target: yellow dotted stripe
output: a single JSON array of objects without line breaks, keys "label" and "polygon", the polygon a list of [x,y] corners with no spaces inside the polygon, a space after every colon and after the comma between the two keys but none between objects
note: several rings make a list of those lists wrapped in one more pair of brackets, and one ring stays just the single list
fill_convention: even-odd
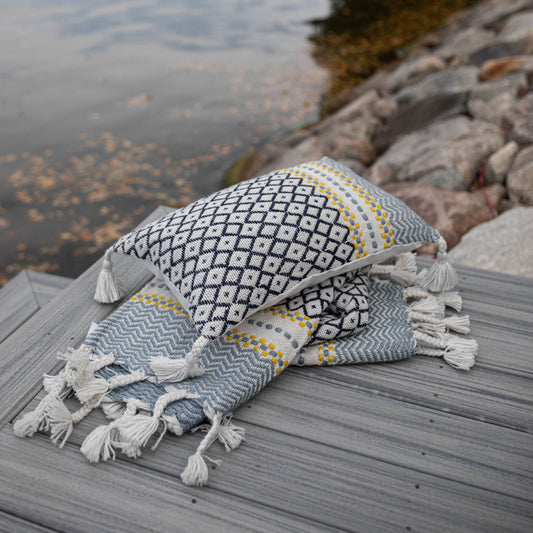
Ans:
[{"label": "yellow dotted stripe", "polygon": [[[389,236],[390,240],[390,246],[394,245],[393,231],[387,214],[379,203],[376,198],[372,197],[362,186],[352,180],[352,178],[333,167],[316,163],[309,166],[315,166],[332,173],[339,178],[339,180],[354,190],[365,202],[373,213],[379,224],[381,231],[381,236],[385,241]],[[383,242],[384,248],[388,248],[389,244],[385,242]],[[381,216],[378,216],[377,211],[381,211]],[[382,223],[382,219],[385,219],[385,224]]]},{"label": "yellow dotted stripe", "polygon": [[271,308],[264,309],[263,313],[271,314],[273,316],[278,316],[283,319],[287,319],[288,318],[291,322],[296,323],[302,328],[307,328],[309,337],[319,324],[316,322],[312,322],[309,317],[301,313],[296,311],[294,312],[282,307],[269,307]]},{"label": "yellow dotted stripe", "polygon": [[172,299],[163,297],[156,294],[144,293],[138,293],[130,298],[130,301],[137,301],[145,303],[143,304],[153,305],[163,309],[174,312],[179,315],[183,315],[187,318],[191,318],[189,316],[178,302]]},{"label": "yellow dotted stripe", "polygon": [[285,357],[283,352],[277,349],[275,345],[263,338],[258,338],[254,335],[249,335],[235,328],[226,334],[226,340],[229,342],[233,342],[246,348],[252,347],[251,348],[263,356],[269,358],[271,363],[275,366],[275,370],[278,375],[281,371],[289,365],[289,361]]},{"label": "yellow dotted stripe", "polygon": [[334,342],[330,341],[328,344],[327,349],[323,343],[319,344],[318,353],[318,361],[326,364],[330,364],[334,363],[335,359],[334,354]]},{"label": "yellow dotted stripe", "polygon": [[[316,188],[318,188],[332,203],[338,210],[340,214],[348,225],[350,231],[352,235],[352,240],[357,242],[357,237],[362,238],[363,234],[360,230],[360,226],[356,219],[355,215],[344,202],[337,193],[332,190],[328,185],[312,175],[300,169],[296,168],[292,173],[296,176],[302,178]],[[353,244],[355,248],[362,248],[363,252],[356,255],[358,259],[367,255],[367,253],[364,249],[366,244],[364,240],[359,243],[355,242]]]}]

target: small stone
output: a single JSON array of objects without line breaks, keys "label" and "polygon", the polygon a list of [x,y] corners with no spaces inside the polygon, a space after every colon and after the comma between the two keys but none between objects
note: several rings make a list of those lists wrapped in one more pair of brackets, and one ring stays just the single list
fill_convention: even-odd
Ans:
[{"label": "small stone", "polygon": [[533,146],[523,150],[516,156],[511,169],[507,176],[507,189],[509,197],[512,201],[519,202],[526,205],[533,205]]},{"label": "small stone", "polygon": [[421,82],[403,89],[395,96],[400,105],[404,104],[413,103],[424,98],[438,94],[447,93],[461,92],[470,90],[478,84],[478,68],[473,66],[466,66],[439,72],[426,76]]},{"label": "small stone", "polygon": [[533,235],[533,207],[517,207],[506,212],[494,219],[477,226],[464,235],[458,245],[449,252],[449,260],[453,263],[527,277],[533,277],[533,247],[529,245],[527,237]]},{"label": "small stone", "polygon": [[478,6],[471,12],[471,23],[486,28],[499,26],[503,21],[511,15],[531,5],[531,0],[508,0],[504,1],[500,0],[487,0],[478,4]]},{"label": "small stone", "polygon": [[472,53],[465,61],[466,64],[480,66],[488,60],[493,60],[511,56],[526,55],[533,53],[533,37],[528,37],[516,40],[517,41],[500,42],[496,42],[488,45]]},{"label": "small stone", "polygon": [[464,61],[468,56],[492,42],[495,38],[495,32],[477,27],[470,27],[458,33],[450,39],[446,44],[435,51],[435,54],[445,59],[450,59],[454,57]]},{"label": "small stone", "polygon": [[503,147],[490,156],[487,163],[485,174],[485,184],[500,183],[504,183],[507,174],[519,149],[518,143],[511,141]]},{"label": "small stone", "polygon": [[[387,185],[383,188],[401,200],[433,227],[437,229],[446,240],[450,248],[456,245],[462,236],[473,227],[481,223],[492,219],[494,215],[481,191],[469,192],[460,192],[443,189],[437,187],[415,183],[396,183]],[[486,188],[487,193],[492,204],[496,205],[505,193],[505,188],[500,185],[493,185]]]},{"label": "small stone", "polygon": [[405,64],[397,68],[386,80],[383,85],[383,89],[388,92],[393,92],[406,85],[420,80],[425,75],[443,70],[446,66],[441,58],[433,55],[424,56],[413,61]]},{"label": "small stone", "polygon": [[516,100],[507,92],[503,92],[489,101],[474,99],[469,100],[468,105],[468,110],[473,118],[487,121],[499,126],[503,125],[505,115],[511,110]]},{"label": "small stone", "polygon": [[332,151],[332,157],[335,159],[342,159],[344,158],[355,159],[366,165],[370,164],[376,159],[376,153],[372,144],[368,138],[355,139],[343,137],[337,137],[335,147]]},{"label": "small stone", "polygon": [[502,30],[498,36],[498,41],[514,41],[529,37],[533,37],[533,10],[520,12],[512,16],[506,21]]},{"label": "small stone", "polygon": [[480,70],[480,78],[485,81],[490,80],[497,80],[510,73],[518,71],[528,71],[533,70],[533,57],[529,56],[514,56],[491,60],[488,61],[483,64]]},{"label": "small stone", "polygon": [[503,116],[503,124],[510,130],[509,138],[516,141],[520,145],[533,143],[533,93],[528,93],[526,96],[516,101],[509,111]]}]

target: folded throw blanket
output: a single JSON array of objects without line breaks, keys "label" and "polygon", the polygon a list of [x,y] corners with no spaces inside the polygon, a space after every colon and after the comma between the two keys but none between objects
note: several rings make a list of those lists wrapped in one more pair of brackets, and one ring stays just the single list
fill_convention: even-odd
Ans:
[{"label": "folded throw blanket", "polygon": [[[186,312],[164,282],[155,278],[98,325],[93,325],[83,345],[60,356],[67,362],[58,376],[44,376],[44,386],[47,394],[35,410],[25,415],[14,424],[17,436],[31,436],[37,431],[50,431],[52,441],[63,447],[74,425],[99,406],[112,421],[89,434],[80,449],[91,463],[114,458],[117,452],[136,458],[152,440],[155,449],[167,430],[179,436],[187,430],[203,429],[208,430],[180,477],[187,485],[204,485],[208,478],[206,450],[217,439],[230,451],[243,441],[244,431],[231,422],[231,413],[256,394],[289,365],[333,365],[398,361],[418,354],[442,357],[456,368],[467,369],[473,366],[476,342],[449,332],[469,333],[468,316],[445,315],[445,306],[460,311],[461,299],[457,293],[443,293],[436,296],[411,283],[417,279],[413,254],[402,254],[391,262],[332,277],[266,309],[258,311],[207,345],[198,358],[198,373],[184,380],[175,379],[173,362],[186,357],[199,335]],[[71,413],[62,401],[73,393],[81,404],[77,411]],[[206,417],[211,426],[201,426]]]}]

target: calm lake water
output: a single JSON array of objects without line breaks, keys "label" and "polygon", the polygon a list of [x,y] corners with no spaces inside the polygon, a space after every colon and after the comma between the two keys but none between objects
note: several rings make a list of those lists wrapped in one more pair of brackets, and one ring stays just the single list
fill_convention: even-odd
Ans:
[{"label": "calm lake water", "polygon": [[327,82],[327,74],[312,61],[308,37],[312,30],[307,21],[328,15],[328,0],[166,0],[64,0],[0,1],[0,285],[26,267],[75,277],[97,258],[109,243],[134,226],[159,204],[182,205],[220,188],[225,170],[251,148],[318,118],[318,102]]}]

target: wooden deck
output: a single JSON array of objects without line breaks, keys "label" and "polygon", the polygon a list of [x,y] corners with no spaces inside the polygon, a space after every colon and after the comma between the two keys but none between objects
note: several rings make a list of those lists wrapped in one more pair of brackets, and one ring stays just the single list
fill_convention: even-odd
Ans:
[{"label": "wooden deck", "polygon": [[[465,312],[471,315],[473,336],[479,341],[478,363],[469,373],[458,372],[437,359],[419,357],[393,364],[324,368],[290,368],[236,414],[237,423],[246,429],[246,442],[230,455],[214,444],[208,455],[224,461],[221,468],[211,472],[208,486],[201,488],[184,487],[178,476],[201,438],[197,434],[164,438],[158,449],[135,461],[123,459],[96,465],[89,464],[78,450],[85,435],[104,420],[100,413],[94,413],[78,426],[62,451],[44,435],[22,440],[13,435],[12,421],[41,398],[41,374],[54,373],[61,367],[55,353],[81,342],[91,321],[100,321],[112,308],[95,303],[92,298],[99,263],[59,292],[52,301],[40,305],[34,289],[33,306],[23,304],[23,279],[16,280],[0,292],[0,456],[0,531],[127,532],[265,531],[454,532],[533,532],[533,280],[459,267]],[[133,291],[150,277],[136,264],[122,260],[128,291]],[[166,208],[160,208],[152,217],[161,215]]]}]

